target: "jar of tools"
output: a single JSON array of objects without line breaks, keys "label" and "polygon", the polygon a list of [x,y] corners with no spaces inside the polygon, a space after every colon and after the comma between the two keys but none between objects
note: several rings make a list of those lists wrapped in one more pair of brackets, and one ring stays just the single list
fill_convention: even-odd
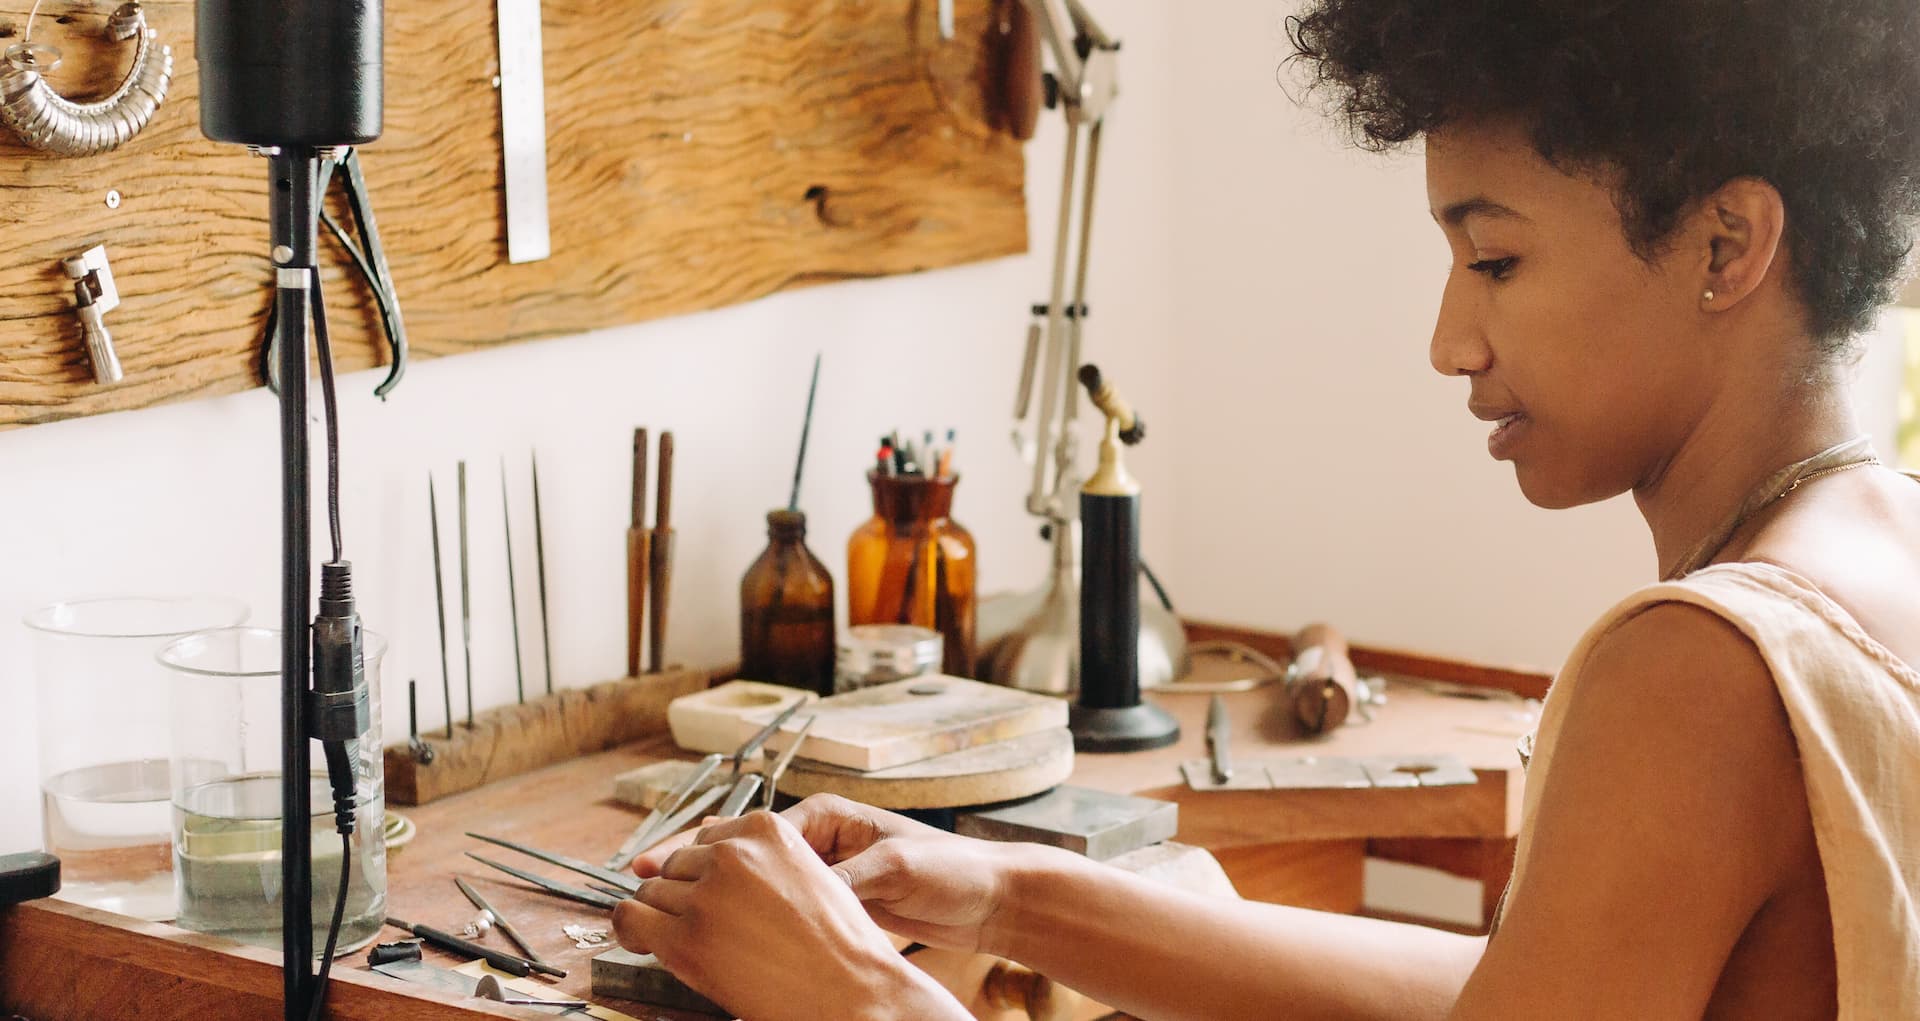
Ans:
[{"label": "jar of tools", "polygon": [[943,672],[968,678],[973,675],[977,608],[975,585],[975,543],[969,532],[949,516],[958,476],[953,474],[920,475],[868,472],[874,516],[854,532],[848,543],[848,624],[909,624],[938,631],[944,638]]},{"label": "jar of tools", "polygon": [[828,695],[833,693],[835,658],[834,593],[830,572],[805,545],[806,519],[803,511],[780,509],[767,514],[769,544],[741,581],[741,677],[785,685]]}]

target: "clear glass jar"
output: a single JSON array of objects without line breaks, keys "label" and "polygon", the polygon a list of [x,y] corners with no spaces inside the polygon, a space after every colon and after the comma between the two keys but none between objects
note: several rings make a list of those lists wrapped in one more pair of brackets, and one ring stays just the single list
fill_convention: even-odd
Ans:
[{"label": "clear glass jar", "polygon": [[741,678],[798,687],[824,696],[833,693],[835,652],[834,592],[831,574],[805,545],[806,523],[804,512],[780,509],[767,514],[769,543],[741,581]]},{"label": "clear glass jar", "polygon": [[953,676],[973,677],[977,610],[975,583],[975,543],[969,532],[949,516],[958,476],[886,475],[869,470],[874,516],[854,532],[848,543],[848,624],[908,624],[939,631],[945,642],[943,671]]},{"label": "clear glass jar", "polygon": [[[281,948],[281,737],[280,692],[281,632],[263,628],[226,628],[188,636],[169,645],[159,657],[169,672],[175,891],[178,926],[268,948]],[[336,949],[339,955],[364,947],[378,935],[385,916],[386,870],[380,667],[386,644],[382,637],[364,630],[363,657],[370,704],[370,729],[347,749],[355,771],[356,805],[347,901]],[[311,892],[314,948],[323,948],[340,880],[343,847],[334,825],[331,790],[317,749],[311,779]]]},{"label": "clear glass jar", "polygon": [[39,769],[45,849],[62,860],[62,899],[146,920],[167,921],[175,915],[170,847],[167,686],[155,656],[169,642],[197,630],[242,624],[250,614],[245,603],[212,595],[179,597],[116,597],[58,603],[35,610],[23,620],[29,630],[36,681]]},{"label": "clear glass jar", "polygon": [[839,640],[836,657],[835,692],[844,692],[939,672],[944,658],[944,642],[941,634],[930,629],[907,625],[871,624],[850,627]]}]

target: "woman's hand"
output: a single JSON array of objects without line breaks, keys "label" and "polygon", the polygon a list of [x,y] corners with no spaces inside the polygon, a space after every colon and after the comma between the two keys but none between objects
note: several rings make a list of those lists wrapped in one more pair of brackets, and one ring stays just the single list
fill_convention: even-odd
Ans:
[{"label": "woman's hand", "polygon": [[[787,810],[783,816],[817,856],[861,902],[874,921],[902,937],[944,949],[968,951],[991,950],[990,933],[1006,887],[1016,846],[958,837],[890,813],[831,795],[818,795]],[[633,869],[642,878],[657,874],[688,840],[683,836],[636,859]]]},{"label": "woman's hand", "polygon": [[969,1017],[967,1012],[930,978],[905,961],[868,917],[846,883],[832,872],[789,821],[765,811],[702,828],[694,842],[670,853],[632,899],[617,905],[612,922],[620,944],[635,952],[655,954],[676,977],[742,1018],[805,1021],[839,1021],[846,1019]]}]

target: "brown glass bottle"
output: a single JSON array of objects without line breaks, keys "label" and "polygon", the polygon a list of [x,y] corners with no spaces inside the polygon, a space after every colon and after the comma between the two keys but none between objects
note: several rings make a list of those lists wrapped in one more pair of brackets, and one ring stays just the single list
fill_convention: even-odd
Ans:
[{"label": "brown glass bottle", "polygon": [[954,676],[973,676],[977,617],[975,543],[969,531],[949,517],[957,476],[886,475],[869,471],[875,516],[852,533],[848,547],[848,594],[849,624],[911,624],[941,632],[945,640],[943,671]]},{"label": "brown glass bottle", "polygon": [[833,694],[835,657],[834,595],[831,574],[805,545],[805,513],[782,509],[767,513],[769,544],[741,581],[741,678],[797,687],[824,695]]}]

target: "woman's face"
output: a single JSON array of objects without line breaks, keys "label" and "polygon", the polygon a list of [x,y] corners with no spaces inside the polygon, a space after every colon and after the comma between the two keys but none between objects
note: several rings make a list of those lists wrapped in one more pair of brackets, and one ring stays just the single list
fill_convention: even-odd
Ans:
[{"label": "woman's face", "polygon": [[1504,126],[1466,125],[1437,131],[1428,138],[1426,166],[1431,212],[1445,234],[1453,259],[1429,354],[1436,371],[1469,379],[1471,413],[1490,423],[1489,452],[1495,459],[1513,461],[1523,493],[1537,506],[1561,508],[1607,499],[1633,488],[1656,472],[1705,410],[1711,345],[1702,341],[1702,259],[1691,252],[1685,235],[1651,264],[1630,250],[1610,189],[1597,181],[1565,174],[1537,156],[1521,131]]}]

